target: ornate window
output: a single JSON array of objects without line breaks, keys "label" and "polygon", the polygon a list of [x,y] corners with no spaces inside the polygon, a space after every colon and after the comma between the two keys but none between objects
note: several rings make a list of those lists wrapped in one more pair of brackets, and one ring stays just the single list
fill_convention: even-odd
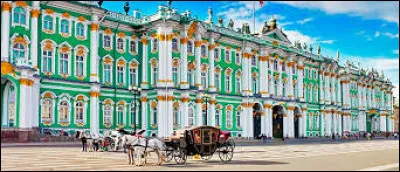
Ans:
[{"label": "ornate window", "polygon": [[41,114],[42,122],[52,122],[53,120],[52,121],[53,115],[53,101],[49,98],[47,98],[43,100],[41,108]]},{"label": "ornate window", "polygon": [[174,102],[173,115],[173,125],[179,125],[179,110],[180,112],[179,108],[179,104],[176,102],[175,104]]},{"label": "ornate window", "polygon": [[43,26],[43,27],[45,30],[52,31],[54,30],[53,19],[51,16],[47,15],[44,17]]},{"label": "ornate window", "polygon": [[231,110],[227,110],[226,113],[226,126],[227,128],[231,128],[232,126],[232,111]]},{"label": "ornate window", "polygon": [[312,79],[312,69],[309,69],[308,72],[308,78]]},{"label": "ornate window", "polygon": [[152,83],[151,83],[153,86],[154,87],[156,86],[158,79],[158,67],[157,62],[154,58],[152,61],[152,76],[151,74],[152,80],[151,79]]},{"label": "ornate window", "polygon": [[135,103],[133,103],[131,104],[131,108],[130,112],[131,114],[130,121],[131,119],[130,124],[133,124],[137,126],[139,124],[139,120],[138,115],[139,117],[138,113],[139,115],[138,110],[138,106],[139,106],[136,102],[136,106]]},{"label": "ornate window", "polygon": [[215,126],[221,126],[221,110],[220,109],[216,109],[215,116]]},{"label": "ornate window", "polygon": [[282,71],[286,71],[286,63],[284,62],[282,62]]},{"label": "ornate window", "polygon": [[124,124],[124,111],[125,109],[123,103],[122,105],[118,105],[117,110],[117,123],[120,124]]},{"label": "ornate window", "polygon": [[206,107],[205,109],[206,104],[203,104],[204,108],[203,106],[201,118],[202,119],[201,124],[202,125],[207,125],[207,114]]},{"label": "ornate window", "polygon": [[226,92],[230,92],[231,90],[231,76],[229,72],[226,72],[225,81],[225,90]]},{"label": "ornate window", "polygon": [[202,88],[206,88],[208,84],[207,83],[207,69],[203,70],[201,72],[201,85],[204,87]]},{"label": "ornate window", "polygon": [[43,57],[42,63],[42,67],[41,67],[43,72],[52,72],[52,67],[53,51],[51,50],[43,50],[42,59]]},{"label": "ornate window", "polygon": [[152,117],[151,124],[157,124],[157,119],[158,121],[157,117],[158,117],[157,113],[158,111],[157,106],[153,106],[155,107],[152,107],[151,111],[152,111],[151,115]]},{"label": "ornate window", "polygon": [[296,67],[292,66],[292,74],[296,74]]},{"label": "ornate window", "polygon": [[124,39],[122,38],[118,38],[117,41],[117,50],[120,51],[124,51]]},{"label": "ornate window", "polygon": [[103,48],[111,49],[111,36],[109,35],[104,35],[103,38]]},{"label": "ornate window", "polygon": [[13,46],[13,57],[15,60],[19,59],[23,59],[25,58],[26,50],[24,45],[19,43],[15,43]]},{"label": "ornate window", "polygon": [[76,34],[78,39],[82,39],[85,38],[85,27],[83,23],[78,23],[76,27]]},{"label": "ornate window", "polygon": [[172,50],[176,52],[177,50],[178,52],[178,41],[175,37],[173,40],[172,38]]},{"label": "ornate window", "polygon": [[188,126],[193,126],[194,124],[194,111],[193,106],[189,106],[188,115]]},{"label": "ornate window", "polygon": [[103,71],[105,72],[103,73],[104,75],[103,77],[104,83],[110,83],[112,82],[111,78],[112,80],[112,73],[111,75],[112,71],[111,68],[112,64],[104,64]]},{"label": "ornate window", "polygon": [[313,88],[311,83],[309,84],[308,93],[308,101],[311,102],[312,102],[312,98]]},{"label": "ornate window", "polygon": [[132,41],[134,40],[130,41],[130,52],[133,54],[137,54],[137,46],[136,41]]},{"label": "ornate window", "polygon": [[240,64],[241,62],[240,54],[238,53],[236,53],[235,56],[235,60],[236,64]]},{"label": "ornate window", "polygon": [[61,21],[61,25],[60,30],[61,34],[69,35],[69,30],[70,30],[69,26],[70,28],[69,23],[69,21],[65,19],[64,19],[62,20]]},{"label": "ornate window", "polygon": [[59,104],[59,122],[68,122],[69,120],[69,104],[67,100],[62,100]]},{"label": "ornate window", "polygon": [[252,67],[257,67],[257,57],[254,55],[252,55],[251,62]]},{"label": "ornate window", "polygon": [[215,78],[215,86],[217,91],[221,90],[220,89],[220,73],[217,73],[216,71],[215,75],[214,80]]},{"label": "ornate window", "polygon": [[278,64],[277,60],[274,60],[274,70],[278,70]]},{"label": "ornate window", "polygon": [[153,39],[152,42],[152,52],[157,52],[158,50],[158,39]]},{"label": "ornate window", "polygon": [[191,86],[194,86],[194,70],[193,69],[189,69],[189,71],[187,73],[188,77],[187,75],[188,80],[188,84]]},{"label": "ornate window", "polygon": [[206,47],[207,46],[203,45],[201,47],[201,56],[203,57],[207,57],[207,52]]},{"label": "ornate window", "polygon": [[24,8],[18,7],[14,9],[13,21],[15,24],[26,25],[26,12]]},{"label": "ornate window", "polygon": [[253,91],[256,95],[258,92],[258,85],[257,76],[253,77],[252,78],[253,87]]},{"label": "ornate window", "polygon": [[315,118],[316,128],[314,129],[319,130],[319,120],[320,122],[319,117],[320,119],[320,115],[318,112],[315,114]]},{"label": "ornate window", "polygon": [[315,85],[314,89],[314,93],[313,98],[314,96],[314,102],[318,102],[318,85]]},{"label": "ornate window", "polygon": [[187,53],[190,55],[194,54],[193,53],[193,42],[192,41],[188,41],[187,44]]},{"label": "ornate window", "polygon": [[137,82],[138,78],[137,71],[137,67],[132,66],[132,65],[133,64],[137,64],[134,62],[132,63],[131,62],[131,68],[130,66],[129,73],[129,81],[130,83],[128,84],[133,85],[137,86],[138,84],[138,80]]},{"label": "ornate window", "polygon": [[230,62],[231,61],[230,58],[230,54],[229,50],[225,50],[225,62]]},{"label": "ornate window", "polygon": [[220,61],[220,49],[219,48],[215,48],[214,51],[214,58],[216,61]]},{"label": "ornate window", "polygon": [[311,115],[313,115],[311,111],[309,114],[308,120],[308,124],[310,132],[312,129],[313,131],[313,116]]},{"label": "ornate window", "polygon": [[236,87],[236,93],[240,94],[241,90],[241,76],[240,75],[238,76],[237,74],[236,79],[236,84],[235,89]]},{"label": "ornate window", "polygon": [[103,122],[105,125],[111,125],[112,123],[112,109],[110,104],[106,104],[104,107],[104,111]]},{"label": "ornate window", "polygon": [[78,123],[82,123],[84,118],[83,119],[84,113],[84,102],[78,102],[76,103],[75,112],[75,122]]},{"label": "ornate window", "polygon": [[60,74],[63,74],[68,75],[69,71],[68,73],[69,69],[69,54],[67,53],[61,53],[60,62]]},{"label": "ornate window", "polygon": [[236,126],[239,128],[241,126],[241,122],[240,117],[241,119],[240,115],[241,117],[241,110],[237,110],[236,113]]},{"label": "ornate window", "polygon": [[76,76],[80,77],[84,76],[84,60],[83,56],[78,55],[77,54],[76,59],[75,63],[76,61],[75,70],[76,70],[75,73]]},{"label": "ornate window", "polygon": [[125,68],[122,66],[117,66],[117,82],[118,84],[122,84],[126,83],[124,81],[124,74]]},{"label": "ornate window", "polygon": [[179,61],[178,59],[174,59],[173,62],[172,74],[172,78],[174,83],[174,86],[177,87],[179,86]]}]

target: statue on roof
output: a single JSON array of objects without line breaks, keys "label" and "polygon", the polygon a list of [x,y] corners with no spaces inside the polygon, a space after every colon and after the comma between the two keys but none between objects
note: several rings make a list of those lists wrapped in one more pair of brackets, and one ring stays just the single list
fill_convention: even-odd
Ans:
[{"label": "statue on roof", "polygon": [[243,23],[242,29],[242,33],[249,34],[250,34],[250,29],[248,23],[246,22],[247,23]]},{"label": "statue on roof", "polygon": [[307,50],[307,46],[305,42],[303,44],[303,50],[306,51]]},{"label": "statue on roof", "polygon": [[321,48],[319,44],[317,47],[317,53],[319,56],[321,52]]},{"label": "statue on roof", "polygon": [[124,10],[126,14],[127,15],[128,15],[130,7],[129,5],[129,1],[127,1],[126,3],[125,1]]},{"label": "statue on roof", "polygon": [[234,23],[232,19],[230,19],[228,26],[229,29],[233,29]]},{"label": "statue on roof", "polygon": [[218,21],[219,27],[223,27],[223,20],[221,15],[219,15]]},{"label": "statue on roof", "polygon": [[262,34],[264,34],[268,32],[268,25],[266,20],[262,29]]},{"label": "statue on roof", "polygon": [[167,6],[169,10],[171,7],[172,1],[167,1]]},{"label": "statue on roof", "polygon": [[98,8],[99,7],[101,7],[103,3],[103,1],[97,1]]},{"label": "statue on roof", "polygon": [[274,15],[273,15],[270,20],[269,22],[270,26],[269,24],[270,30],[272,30],[276,28],[276,19],[274,17]]},{"label": "statue on roof", "polygon": [[340,53],[338,49],[337,54],[336,60],[339,61],[340,59]]},{"label": "statue on roof", "polygon": [[310,53],[312,53],[313,48],[311,44],[310,43],[309,51],[310,49]]},{"label": "statue on roof", "polygon": [[211,6],[208,10],[208,21],[209,23],[213,23],[212,18],[213,12]]}]

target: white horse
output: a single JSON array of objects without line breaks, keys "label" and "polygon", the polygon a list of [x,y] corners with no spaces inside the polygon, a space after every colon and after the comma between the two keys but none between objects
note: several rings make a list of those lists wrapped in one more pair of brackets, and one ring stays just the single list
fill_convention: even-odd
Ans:
[{"label": "white horse", "polygon": [[123,140],[123,136],[130,133],[122,129],[121,130],[115,131],[106,131],[104,135],[106,139],[107,137],[111,139],[110,147],[112,149],[110,150],[117,151],[124,146]]},{"label": "white horse", "polygon": [[[143,165],[147,163],[147,158],[150,154],[151,152],[155,152],[157,155],[158,160],[157,164],[160,165],[165,161],[166,154],[165,149],[166,151],[166,145],[159,139],[155,137],[151,138],[140,138],[135,136],[125,135],[123,138],[124,146],[127,148],[128,152],[128,164],[132,165],[134,164],[138,166],[139,166]],[[143,164],[142,157],[144,158],[144,162]],[[133,157],[136,157],[136,161],[135,163],[135,158]]]},{"label": "white horse", "polygon": [[93,147],[92,140],[91,136],[85,132],[81,131],[76,131],[76,137],[74,138],[77,138],[81,140],[82,142],[82,152],[87,151],[87,147],[89,147],[89,152],[93,151]]}]

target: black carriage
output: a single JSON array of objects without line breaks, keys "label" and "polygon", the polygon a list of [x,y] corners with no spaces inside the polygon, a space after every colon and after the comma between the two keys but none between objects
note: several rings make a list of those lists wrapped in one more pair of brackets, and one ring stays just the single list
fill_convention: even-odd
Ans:
[{"label": "black carriage", "polygon": [[233,151],[235,147],[235,142],[231,139],[229,139],[231,135],[229,131],[222,131],[218,128],[211,126],[199,126],[187,129],[177,130],[175,135],[171,137],[163,140],[167,147],[167,161],[174,159],[177,164],[184,164],[188,156],[193,156],[197,154],[203,159],[207,160],[211,159],[214,153],[217,151],[222,162],[228,162],[232,159],[233,155]]}]

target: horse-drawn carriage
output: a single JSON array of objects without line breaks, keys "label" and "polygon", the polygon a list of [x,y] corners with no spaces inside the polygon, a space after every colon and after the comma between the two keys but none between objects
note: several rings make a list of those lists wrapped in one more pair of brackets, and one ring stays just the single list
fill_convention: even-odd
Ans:
[{"label": "horse-drawn carriage", "polygon": [[234,140],[230,139],[231,133],[226,131],[222,131],[218,128],[211,126],[199,126],[187,129],[177,130],[175,135],[171,137],[163,140],[167,147],[166,150],[167,161],[175,160],[177,164],[183,164],[186,162],[187,156],[193,156],[197,154],[203,159],[207,160],[211,159],[214,153],[217,151],[222,162],[228,162],[232,159],[235,146]]}]

